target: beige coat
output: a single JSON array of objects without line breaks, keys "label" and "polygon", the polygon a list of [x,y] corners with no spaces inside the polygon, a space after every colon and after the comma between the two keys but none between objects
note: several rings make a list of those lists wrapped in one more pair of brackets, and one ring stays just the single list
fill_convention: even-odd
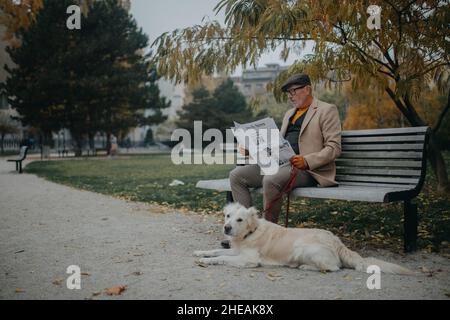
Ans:
[{"label": "beige coat", "polygon": [[[304,119],[299,136],[299,142],[300,155],[304,156],[309,168],[308,172],[314,177],[321,187],[325,187],[337,185],[335,180],[336,172],[336,166],[334,161],[341,153],[341,126],[338,111],[335,105],[326,103],[314,98],[312,103],[307,112]],[[280,133],[284,137],[286,133],[289,119],[295,112],[296,108],[292,108],[286,112],[281,126]]]}]

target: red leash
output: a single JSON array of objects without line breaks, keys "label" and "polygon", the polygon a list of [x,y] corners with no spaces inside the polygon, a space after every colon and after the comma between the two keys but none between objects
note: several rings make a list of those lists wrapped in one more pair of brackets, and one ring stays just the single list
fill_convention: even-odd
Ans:
[{"label": "red leash", "polygon": [[290,193],[292,190],[295,184],[296,177],[298,172],[298,169],[292,165],[291,164],[291,169],[290,176],[288,181],[284,187],[280,192],[269,204],[267,208],[261,213],[267,213],[268,218],[270,218],[266,220],[272,221],[272,214],[271,210],[275,202],[279,200],[283,195],[285,193],[287,193],[287,203],[285,219],[285,226],[287,229],[288,223],[288,219],[290,200]]}]

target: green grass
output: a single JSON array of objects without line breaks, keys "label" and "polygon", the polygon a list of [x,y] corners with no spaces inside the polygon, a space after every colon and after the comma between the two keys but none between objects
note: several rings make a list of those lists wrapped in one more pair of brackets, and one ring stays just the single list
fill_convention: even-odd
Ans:
[{"label": "green grass", "polygon": [[[220,211],[224,204],[225,193],[196,189],[195,185],[198,180],[221,178],[227,177],[233,165],[173,165],[169,155],[147,155],[143,156],[122,157],[112,160],[104,158],[77,160],[34,162],[26,167],[25,172],[36,174],[52,181],[83,189],[111,195],[129,200],[155,203],[207,213]],[[293,198],[291,202],[290,226],[297,226],[324,228],[337,234],[348,244],[355,248],[367,246],[374,248],[387,248],[398,252],[402,252],[403,208],[400,202],[387,204],[330,200]],[[429,167],[425,185],[417,200],[419,212],[419,247],[428,251],[436,251],[450,256],[450,197],[446,195],[438,195],[435,191],[436,181]],[[262,197],[258,193],[255,197],[255,205],[262,209]],[[170,187],[169,184],[175,179],[183,181],[185,185]],[[450,153],[446,152],[445,157],[450,173]],[[280,224],[285,218],[280,217]]]}]

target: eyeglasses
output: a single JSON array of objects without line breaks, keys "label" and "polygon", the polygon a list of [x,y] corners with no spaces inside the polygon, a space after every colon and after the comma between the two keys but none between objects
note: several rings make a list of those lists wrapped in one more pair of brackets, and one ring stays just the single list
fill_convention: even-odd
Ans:
[{"label": "eyeglasses", "polygon": [[295,95],[297,90],[302,89],[306,86],[301,86],[299,87],[293,88],[286,91],[288,94],[292,96]]}]

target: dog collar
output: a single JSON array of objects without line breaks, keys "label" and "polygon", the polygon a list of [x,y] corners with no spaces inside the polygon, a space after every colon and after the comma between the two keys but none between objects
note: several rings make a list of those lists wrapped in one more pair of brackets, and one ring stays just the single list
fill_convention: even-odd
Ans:
[{"label": "dog collar", "polygon": [[256,230],[251,231],[245,235],[243,239],[245,240],[246,238],[256,231],[257,228],[254,229]]}]

